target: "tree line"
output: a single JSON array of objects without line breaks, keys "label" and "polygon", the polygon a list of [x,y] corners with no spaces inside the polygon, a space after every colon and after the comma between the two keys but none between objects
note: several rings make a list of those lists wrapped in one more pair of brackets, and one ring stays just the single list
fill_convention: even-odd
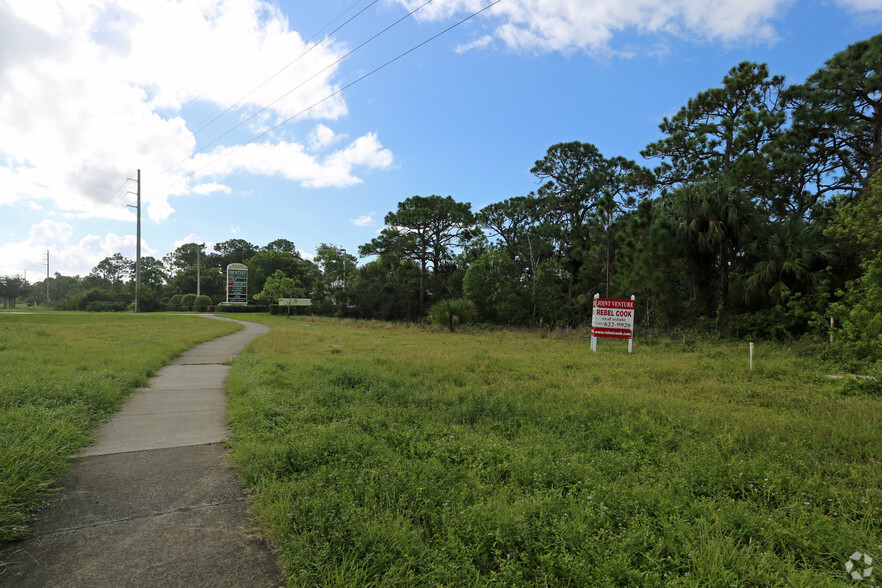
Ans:
[{"label": "tree line", "polygon": [[[408,198],[386,216],[382,235],[360,248],[361,255],[376,255],[352,295],[376,294],[373,312],[383,318],[419,317],[429,302],[464,299],[478,319],[490,323],[566,325],[582,324],[590,320],[592,295],[638,298],[638,323],[663,329],[681,325],[714,328],[738,336],[792,338],[811,332],[826,335],[830,316],[835,317],[855,355],[882,357],[882,264],[880,260],[882,196],[879,174],[882,132],[882,34],[838,52],[802,84],[789,85],[764,64],[743,62],[728,70],[719,86],[699,93],[660,124],[661,138],[642,149],[643,163],[604,155],[592,144],[578,141],[552,145],[530,170],[540,182],[538,190],[488,205],[473,213],[469,204],[438,196]],[[407,283],[412,293],[406,302],[393,298]]]},{"label": "tree line", "polygon": [[[882,34],[838,52],[802,84],[789,85],[764,64],[744,62],[729,69],[719,86],[699,93],[659,125],[661,137],[641,151],[642,164],[620,156],[606,157],[591,143],[576,141],[552,145],[530,170],[540,183],[539,189],[473,210],[470,203],[436,195],[408,197],[386,216],[379,236],[358,248],[364,263],[335,244],[321,244],[313,261],[302,259],[291,242],[281,238],[260,248],[237,238],[217,245],[208,255],[196,244],[184,245],[161,260],[142,259],[141,309],[158,309],[174,294],[196,292],[197,255],[201,255],[202,292],[218,301],[224,297],[224,267],[233,261],[248,264],[250,292],[310,298],[315,312],[387,320],[420,320],[438,303],[483,322],[510,325],[576,326],[590,320],[592,295],[638,298],[638,325],[662,329],[683,325],[720,329],[735,335],[784,338],[824,332],[830,316],[837,315],[846,338],[874,340],[859,351],[881,358],[882,234],[877,220],[882,209],[882,186],[878,176],[882,137]],[[132,261],[116,255],[104,260],[84,279],[56,275],[49,285],[50,297],[66,306],[83,306],[97,289],[132,298]]]}]

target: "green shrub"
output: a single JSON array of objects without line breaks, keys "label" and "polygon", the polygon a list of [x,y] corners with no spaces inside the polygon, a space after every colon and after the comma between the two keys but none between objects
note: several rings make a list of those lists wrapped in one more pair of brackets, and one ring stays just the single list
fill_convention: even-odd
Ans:
[{"label": "green shrub", "polygon": [[205,312],[213,303],[211,298],[206,295],[201,295],[194,298],[193,306],[194,310],[201,312]]},{"label": "green shrub", "polygon": [[839,326],[836,331],[837,347],[845,358],[872,363],[882,359],[882,315],[879,311],[882,306],[882,260],[870,260],[863,265],[864,273],[861,277],[849,283],[846,291],[840,293],[842,300],[830,306],[829,314],[837,319]]},{"label": "green shrub", "polygon": [[878,398],[882,398],[882,381],[875,378],[868,378],[846,378],[841,394],[846,395],[864,395]]},{"label": "green shrub", "polygon": [[470,301],[466,299],[457,299],[453,300],[443,300],[437,303],[430,308],[428,316],[432,323],[441,326],[446,326],[451,332],[455,331],[456,327],[461,324],[466,324],[474,320],[476,313],[475,305]]},{"label": "green shrub", "polygon": [[113,291],[103,288],[93,288],[83,293],[76,301],[76,310],[84,310],[88,311],[93,304],[99,302],[123,302],[124,309],[129,300],[123,300],[123,297]]},{"label": "green shrub", "polygon": [[216,312],[231,313],[248,313],[265,312],[266,308],[265,306],[255,305],[252,304],[244,305],[221,303],[216,308]]},{"label": "green shrub", "polygon": [[285,305],[274,304],[270,306],[270,314],[273,315],[285,316],[290,315],[318,315],[315,305],[309,306],[291,306],[289,311],[289,306]]},{"label": "green shrub", "polygon": [[[165,306],[161,300],[159,291],[156,290],[148,286],[142,285],[139,293],[138,302],[138,312],[152,312],[162,310]],[[132,300],[129,305],[129,310],[134,311],[134,300]]]},{"label": "green shrub", "polygon": [[196,294],[184,294],[181,300],[181,310],[188,311],[193,309],[194,303],[196,298]]},{"label": "green shrub", "polygon": [[179,294],[176,294],[170,298],[168,302],[168,306],[169,310],[177,311],[181,310],[182,302],[183,295]]},{"label": "green shrub", "polygon": [[527,322],[530,305],[525,299],[526,292],[518,280],[512,277],[516,274],[515,263],[504,250],[490,250],[470,265],[463,278],[463,289],[466,298],[475,304],[476,313],[482,320],[497,323]]},{"label": "green shrub", "polygon": [[774,339],[782,342],[801,337],[809,328],[812,315],[807,303],[799,292],[787,297],[785,303],[753,312],[732,316],[729,320],[729,332],[733,337],[766,340]]},{"label": "green shrub", "polygon": [[121,301],[112,301],[99,300],[90,302],[85,307],[86,312],[117,312],[126,311],[128,308],[128,303]]}]

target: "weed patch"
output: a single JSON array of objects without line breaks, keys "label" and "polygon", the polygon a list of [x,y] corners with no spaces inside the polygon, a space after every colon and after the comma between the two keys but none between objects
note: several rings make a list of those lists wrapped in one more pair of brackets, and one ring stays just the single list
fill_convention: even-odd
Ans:
[{"label": "weed patch", "polygon": [[[849,579],[842,564],[854,551],[882,557],[882,491],[880,402],[870,395],[842,396],[842,383],[826,379],[829,368],[789,353],[787,347],[766,345],[751,371],[742,345],[696,340],[685,353],[681,342],[658,340],[628,356],[625,346],[603,345],[595,355],[578,335],[548,336],[500,332],[442,333],[408,327],[310,318],[309,329],[298,319],[272,321],[273,329],[236,362],[228,383],[233,431],[230,448],[255,496],[258,515],[278,542],[291,585],[571,585],[575,586],[714,585],[779,585],[824,586]],[[339,344],[340,355],[327,354],[328,342]]]}]

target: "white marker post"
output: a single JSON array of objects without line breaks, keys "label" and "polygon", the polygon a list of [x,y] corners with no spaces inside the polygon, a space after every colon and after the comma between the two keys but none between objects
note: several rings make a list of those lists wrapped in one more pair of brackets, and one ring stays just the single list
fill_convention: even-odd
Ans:
[{"label": "white marker post", "polygon": [[631,328],[630,331],[630,335],[628,339],[628,350],[629,354],[632,353],[633,339],[633,328],[634,316],[636,313],[636,308],[635,295],[631,295],[632,306],[632,310],[630,320],[630,324]]},{"label": "white marker post", "polygon": [[749,366],[752,371],[753,362],[754,350],[754,342],[750,342],[749,345]]},{"label": "white marker post", "polygon": [[591,338],[590,347],[591,351],[596,352],[597,348],[597,338],[595,334],[594,328],[596,320],[597,302],[600,296],[598,292],[594,295],[593,304],[591,330]]},{"label": "white marker post", "polygon": [[834,342],[834,337],[833,333],[834,327],[834,317],[830,317],[830,331],[829,338],[831,346]]}]

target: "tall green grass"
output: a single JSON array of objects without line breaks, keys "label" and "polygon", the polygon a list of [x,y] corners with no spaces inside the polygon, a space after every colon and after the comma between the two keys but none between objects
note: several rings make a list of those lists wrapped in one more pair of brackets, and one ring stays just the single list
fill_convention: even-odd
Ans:
[{"label": "tall green grass", "polygon": [[829,368],[777,346],[758,345],[753,371],[749,369],[747,343],[635,342],[635,354],[627,355],[625,343],[603,340],[593,355],[583,337],[512,332],[449,333],[387,324],[294,318],[268,321],[274,330],[251,344],[235,363],[228,385],[233,430],[231,450],[255,496],[257,514],[277,542],[292,586],[531,585],[592,586],[828,586],[847,581],[844,562],[855,550],[882,558],[882,489],[880,401],[865,395],[842,395],[843,383],[826,378]]},{"label": "tall green grass", "polygon": [[90,441],[90,431],[116,411],[134,388],[146,384],[148,377],[171,358],[198,343],[240,329],[238,324],[187,317],[155,315],[54,314],[0,315],[0,543],[24,535],[36,508],[43,504],[54,479],[66,468],[69,457]]}]

